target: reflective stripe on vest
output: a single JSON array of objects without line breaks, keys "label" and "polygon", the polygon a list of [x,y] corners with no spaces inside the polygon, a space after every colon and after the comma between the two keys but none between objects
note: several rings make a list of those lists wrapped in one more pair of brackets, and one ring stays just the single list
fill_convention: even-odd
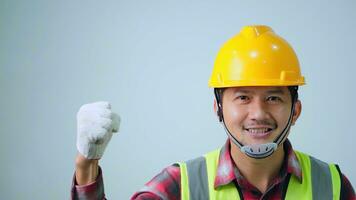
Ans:
[{"label": "reflective stripe on vest", "polygon": [[[219,199],[239,200],[240,198],[237,188],[233,183],[218,187],[216,190],[214,187],[214,183],[219,159],[220,149],[218,149],[203,156],[186,162],[187,163],[179,163],[181,174],[181,199],[184,200],[221,200]],[[285,197],[286,200],[294,199],[335,200],[340,198],[340,194],[341,182],[340,175],[335,165],[326,163],[300,152],[295,151],[300,165],[302,169],[302,183],[293,175],[291,175]]]}]

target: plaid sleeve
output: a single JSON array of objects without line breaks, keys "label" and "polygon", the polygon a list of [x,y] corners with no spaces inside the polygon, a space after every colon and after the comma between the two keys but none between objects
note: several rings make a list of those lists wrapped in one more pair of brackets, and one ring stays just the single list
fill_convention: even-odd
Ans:
[{"label": "plaid sleeve", "polygon": [[147,182],[143,188],[134,194],[131,198],[131,200],[158,200],[165,199],[176,200],[180,200],[180,170],[179,165],[175,164],[173,165],[168,167],[161,171],[161,172],[148,182]]},{"label": "plaid sleeve", "polygon": [[75,174],[74,175],[72,183],[71,194],[71,200],[106,200],[104,192],[104,186],[102,172],[102,171],[99,165],[99,173],[97,178],[94,182],[87,185],[83,185],[79,186],[76,181]]},{"label": "plaid sleeve", "polygon": [[356,200],[355,193],[353,187],[347,178],[343,173],[342,176],[342,182],[341,191],[341,195],[340,199],[343,200]]}]

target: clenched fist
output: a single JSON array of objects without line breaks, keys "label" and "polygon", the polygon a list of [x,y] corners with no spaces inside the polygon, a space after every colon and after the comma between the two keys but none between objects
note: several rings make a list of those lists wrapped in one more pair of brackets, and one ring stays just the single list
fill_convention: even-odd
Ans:
[{"label": "clenched fist", "polygon": [[107,102],[95,102],[93,103],[82,105],[77,114],[77,148],[80,154],[82,154],[85,158],[90,159],[99,159],[102,157],[106,147],[111,138],[113,133],[119,131],[120,118],[118,115],[111,111],[111,105]]}]

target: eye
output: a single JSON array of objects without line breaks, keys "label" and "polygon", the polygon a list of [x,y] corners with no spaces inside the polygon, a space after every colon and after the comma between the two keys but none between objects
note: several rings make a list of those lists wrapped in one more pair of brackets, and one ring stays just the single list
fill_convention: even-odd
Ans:
[{"label": "eye", "polygon": [[269,98],[268,96],[266,100],[269,102],[275,103],[280,102],[282,102],[282,99],[280,97],[276,96],[269,96]]},{"label": "eye", "polygon": [[237,96],[236,99],[242,102],[246,102],[250,100],[250,98],[249,97],[244,95],[239,95],[241,96]]}]

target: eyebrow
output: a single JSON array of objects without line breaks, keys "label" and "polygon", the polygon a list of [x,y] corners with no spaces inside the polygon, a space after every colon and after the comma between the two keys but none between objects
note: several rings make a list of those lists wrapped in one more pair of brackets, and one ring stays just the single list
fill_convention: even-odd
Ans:
[{"label": "eyebrow", "polygon": [[[272,89],[270,90],[269,90],[265,93],[270,94],[285,94],[285,92],[281,89]],[[241,89],[234,92],[237,93],[242,93],[247,94],[254,93],[249,90]]]},{"label": "eyebrow", "polygon": [[275,90],[271,90],[267,91],[267,93],[272,94],[285,94],[285,92],[281,89],[273,89]]}]

